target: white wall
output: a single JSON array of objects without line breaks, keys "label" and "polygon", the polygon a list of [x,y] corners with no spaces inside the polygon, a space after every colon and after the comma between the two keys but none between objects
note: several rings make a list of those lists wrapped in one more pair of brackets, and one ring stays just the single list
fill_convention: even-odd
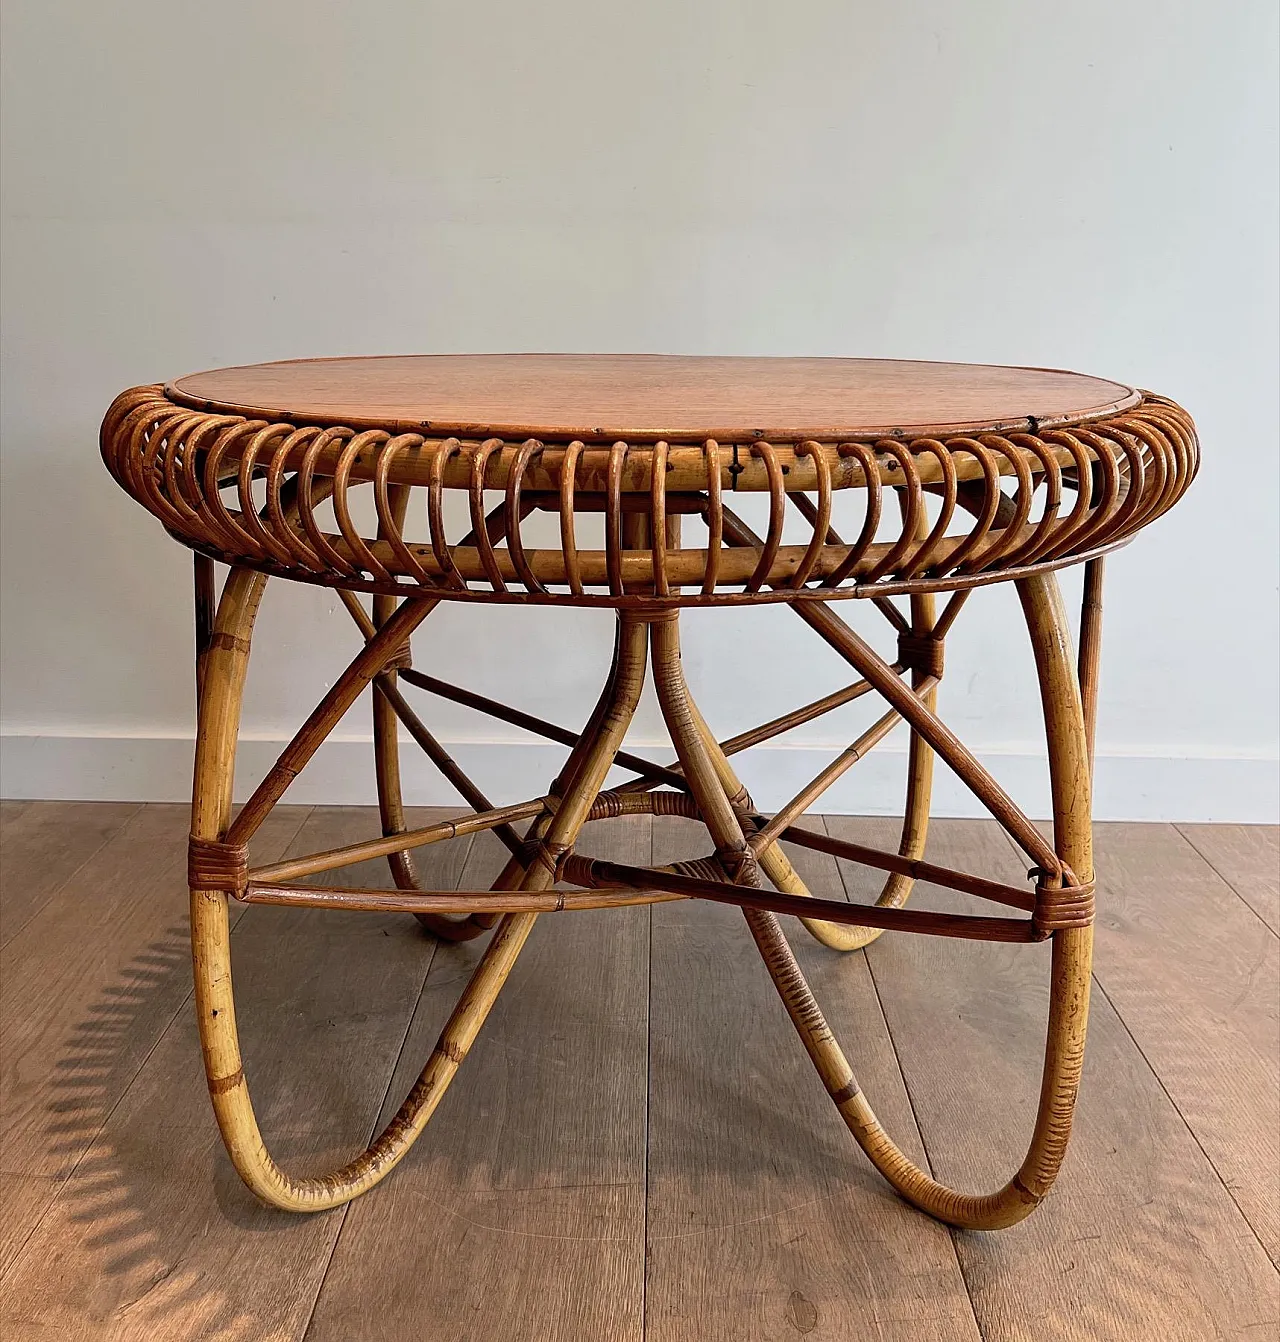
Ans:
[{"label": "white wall", "polygon": [[[171,797],[187,790],[192,712],[188,557],[110,481],[96,457],[96,424],[116,390],[203,367],[309,354],[526,349],[863,354],[1063,365],[1159,389],[1181,400],[1200,422],[1206,465],[1186,501],[1111,563],[1098,771],[1101,816],[1270,819],[1277,805],[1276,7],[1272,0],[929,3],[554,0],[540,5],[371,0],[366,3],[7,0],[4,17],[3,787],[11,795]],[[583,719],[606,657],[608,617],[570,612],[443,609],[419,636],[418,659],[433,668],[576,726]],[[1038,713],[1011,589],[975,595],[953,641],[944,706],[951,723],[1041,810]],[[785,610],[690,617],[687,659],[714,723],[728,733],[842,682],[839,665]],[[275,740],[285,739],[355,645],[329,593],[276,584],[260,621],[246,721],[248,782]],[[499,797],[515,797],[549,758],[500,726],[442,705],[429,718]],[[853,710],[798,733],[751,772],[762,801],[774,800],[850,738]],[[294,795],[338,800],[371,796],[364,756],[351,743],[332,748]],[[893,751],[832,793],[832,808],[892,810]],[[414,796],[445,799],[424,774],[413,774]],[[659,738],[652,711],[636,729],[641,741]],[[965,797],[948,787],[943,807],[964,811]]]}]

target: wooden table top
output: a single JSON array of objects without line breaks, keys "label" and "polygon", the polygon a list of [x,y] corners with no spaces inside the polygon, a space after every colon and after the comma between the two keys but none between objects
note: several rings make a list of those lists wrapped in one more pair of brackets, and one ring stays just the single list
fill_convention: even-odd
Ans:
[{"label": "wooden table top", "polygon": [[166,396],[198,409],[297,423],[502,438],[651,441],[655,439],[745,441],[757,439],[836,441],[892,434],[960,433],[1083,422],[1127,409],[1141,399],[1133,389],[1115,382],[1063,371],[1000,366],[841,358],[773,358],[636,355],[515,354],[398,356],[301,360],[192,373],[166,386]]}]

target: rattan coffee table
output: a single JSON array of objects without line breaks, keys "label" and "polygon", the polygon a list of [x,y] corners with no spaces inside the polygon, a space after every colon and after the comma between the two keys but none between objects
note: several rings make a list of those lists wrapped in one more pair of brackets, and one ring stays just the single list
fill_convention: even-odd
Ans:
[{"label": "rattan coffee table", "polygon": [[[1181,497],[1198,467],[1192,420],[1171,401],[1109,381],[1051,370],[863,360],[517,355],[312,360],[219,370],[122,393],[102,424],[102,453],[115,479],[194,552],[199,714],[189,866],[196,1001],[209,1089],[224,1142],[241,1177],[264,1202],[295,1212],[330,1209],[374,1187],[412,1147],[463,1061],[539,914],[696,898],[738,905],[804,1047],[856,1142],[904,1198],[946,1223],[992,1229],[1018,1222],[1046,1196],[1065,1154],[1085,1043],[1094,908],[1090,800],[1104,558]],[[260,1136],[237,1040],[227,915],[230,901],[413,914],[438,937],[491,938],[420,1076],[395,1117],[363,1154],[325,1178],[293,1178],[274,1162]],[[785,941],[778,914],[794,915],[828,948],[849,952],[887,931],[1018,942],[1052,939],[1051,994],[1039,1112],[1025,1159],[1005,1187],[981,1196],[947,1189],[911,1162],[880,1126]],[[600,696],[581,731],[542,721],[415,668],[409,638],[441,601],[600,607],[617,612],[613,658]],[[1036,660],[1054,809],[1052,843],[936,714],[946,635],[976,586],[1014,582]],[[720,744],[689,694],[680,663],[680,610],[784,602],[854,669],[853,684]],[[363,644],[233,819],[232,789],[241,701],[258,603],[272,576],[336,588]],[[370,681],[382,835],[338,849],[253,868],[248,848],[255,831]],[[406,683],[569,745],[568,759],[543,796],[495,807],[438,744],[405,697]],[[901,721],[911,729],[902,840],[896,853],[836,840],[799,823],[826,789]],[[887,711],[774,816],[759,813],[729,757],[866,694],[879,695]],[[924,861],[934,754],[972,790],[1028,858],[1025,888]],[[573,848],[585,822],[635,813],[699,819],[710,836],[706,858],[649,869],[587,858]],[[422,891],[413,872],[414,848],[490,829],[511,853],[492,891]],[[472,808],[449,822],[405,829],[398,755],[402,724]],[[781,839],[885,872],[883,894],[869,907],[811,895],[783,853]],[[622,750],[649,666],[678,760],[660,766]],[[903,907],[916,879],[983,898],[1004,912],[984,917]],[[397,890],[320,887],[300,880],[373,857],[387,857]],[[1086,564],[1078,665],[1054,570]],[[840,612],[875,610],[897,633],[896,659],[882,658]],[[559,547],[526,548],[520,526],[538,509],[559,518]],[[737,493],[761,494],[762,536],[733,507]],[[614,763],[632,771],[634,782],[603,790]],[[231,566],[218,597],[214,562]]]}]

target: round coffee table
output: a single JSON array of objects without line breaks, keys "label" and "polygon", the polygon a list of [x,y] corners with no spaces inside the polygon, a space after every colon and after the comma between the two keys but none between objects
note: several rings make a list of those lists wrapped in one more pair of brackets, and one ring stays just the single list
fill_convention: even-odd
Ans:
[{"label": "round coffee table", "polygon": [[[1171,401],[1109,381],[1051,370],[863,360],[514,355],[311,360],[212,371],[122,393],[102,424],[102,453],[116,480],[194,552],[199,716],[189,868],[196,996],[207,1077],[216,1117],[235,1167],[258,1197],[288,1211],[322,1211],[368,1190],[397,1165],[424,1127],[480,1029],[538,914],[692,898],[738,905],[805,1048],[853,1137],[892,1185],[913,1204],[954,1226],[995,1229],[1019,1221],[1046,1196],[1065,1154],[1085,1043],[1094,903],[1089,782],[1098,670],[1103,557],[1161,514],[1189,487],[1199,460],[1192,420]],[[228,937],[228,901],[412,913],[440,937],[491,939],[412,1092],[369,1149],[326,1178],[291,1178],[267,1153],[256,1121],[237,1041]],[[861,948],[884,930],[1019,942],[1052,938],[1051,999],[1039,1113],[1026,1157],[1007,1185],[983,1196],[952,1191],[912,1164],[880,1126],[792,955],[777,915],[790,914],[834,951]],[[581,732],[546,722],[416,669],[409,638],[440,601],[608,607],[617,613],[613,659],[597,704]],[[974,587],[1015,582],[1037,665],[1051,779],[1052,843],[936,714],[946,635]],[[690,696],[680,664],[680,610],[785,602],[855,670],[854,683],[722,744]],[[364,644],[233,819],[232,784],[241,700],[256,612],[269,576],[335,587]],[[254,832],[370,681],[382,836],[255,869],[247,849]],[[404,682],[569,745],[568,760],[542,797],[495,807],[438,744],[404,696]],[[828,787],[900,721],[912,732],[901,844],[893,853],[835,840],[798,823]],[[759,813],[729,757],[866,694],[880,695],[887,711],[774,816]],[[973,791],[1028,857],[1025,888],[924,861],[934,754]],[[649,869],[580,857],[573,846],[585,822],[628,814],[679,815],[704,823],[712,851],[699,860]],[[415,847],[491,829],[511,854],[492,891],[422,891],[411,860]],[[398,755],[402,724],[472,808],[450,822],[405,829]],[[885,872],[883,894],[869,907],[811,895],[778,844],[782,839]],[[664,767],[624,752],[624,738],[649,667],[678,759]],[[903,907],[916,879],[976,895],[1004,910],[982,917]],[[299,880],[379,855],[388,858],[397,890],[319,887]],[[897,658],[884,659],[838,612],[865,599],[897,632]],[[1086,564],[1078,666],[1054,570]],[[521,523],[539,509],[559,518],[559,546],[525,547]],[[736,492],[764,495],[768,519],[758,535],[732,506]],[[590,514],[602,514],[603,542],[579,539]],[[634,782],[604,790],[614,763],[633,772]],[[231,568],[215,602],[214,560]],[[465,505],[469,530],[451,521]]]}]

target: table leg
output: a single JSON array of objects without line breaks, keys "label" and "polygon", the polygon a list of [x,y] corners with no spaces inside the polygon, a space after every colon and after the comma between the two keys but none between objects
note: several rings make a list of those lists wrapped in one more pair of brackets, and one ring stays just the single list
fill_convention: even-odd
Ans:
[{"label": "table leg", "polygon": [[[1049,1015],[1039,1108],[1029,1147],[1017,1172],[1002,1188],[987,1194],[966,1194],[940,1184],[909,1160],[881,1127],[805,980],[774,914],[744,909],[749,929],[801,1040],[852,1135],[877,1168],[904,1198],[940,1220],[966,1229],[993,1229],[1012,1225],[1030,1213],[1048,1193],[1064,1158],[1082,1066],[1089,1000],[1092,926],[1059,929],[1053,933]],[[1050,573],[1021,580],[1018,587],[1035,655],[1046,728],[1053,800],[1055,852],[1082,883],[1092,881],[1089,756],[1081,699],[1066,620],[1055,578]],[[731,880],[756,887],[762,883],[738,814],[730,803],[708,736],[690,699],[680,665],[678,627],[673,618],[652,628],[652,654],[659,701],[690,785],[715,844],[717,858]]]},{"label": "table leg", "polygon": [[[209,1089],[219,1127],[232,1162],[249,1188],[268,1204],[289,1211],[322,1211],[342,1204],[375,1186],[402,1159],[423,1130],[476,1037],[531,930],[536,914],[518,913],[503,917],[411,1092],[384,1130],[363,1152],[333,1174],[295,1179],[270,1156],[256,1120],[239,1047],[231,969],[227,890],[193,885],[190,893],[196,1010]],[[242,695],[254,622],[266,579],[251,570],[236,568],[228,576],[204,660],[193,803],[192,839],[217,844],[225,839],[231,820],[232,784]],[[520,888],[542,890],[554,883],[559,856],[571,848],[604,782],[639,699],[645,672],[648,629],[642,620],[622,614],[618,638],[619,656],[607,705],[545,832],[536,841]]]}]

